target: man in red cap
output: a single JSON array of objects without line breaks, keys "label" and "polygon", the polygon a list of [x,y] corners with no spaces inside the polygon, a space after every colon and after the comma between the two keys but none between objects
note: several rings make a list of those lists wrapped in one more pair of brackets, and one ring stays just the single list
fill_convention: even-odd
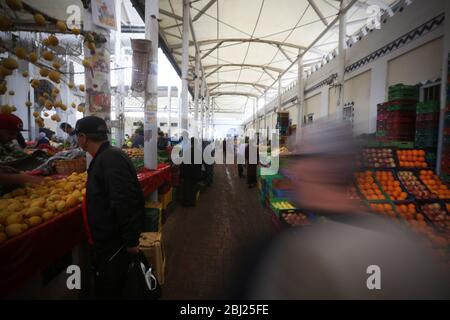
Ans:
[{"label": "man in red cap", "polygon": [[0,143],[4,144],[10,142],[15,139],[20,132],[23,131],[23,124],[22,120],[18,117],[12,114],[0,114]]},{"label": "man in red cap", "polygon": [[[0,155],[3,156],[17,152],[20,148],[19,146],[15,147],[11,142],[17,139],[18,136],[23,129],[23,123],[20,118],[12,114],[0,114]],[[18,185],[26,183],[40,183],[41,178],[19,173],[19,171],[13,168],[0,165],[0,185]]]}]

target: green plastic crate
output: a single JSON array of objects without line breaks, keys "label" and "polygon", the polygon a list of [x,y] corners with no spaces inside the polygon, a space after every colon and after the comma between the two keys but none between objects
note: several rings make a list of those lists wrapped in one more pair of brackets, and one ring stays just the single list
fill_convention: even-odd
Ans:
[{"label": "green plastic crate", "polygon": [[434,101],[429,101],[431,102],[421,102],[417,104],[417,108],[416,111],[418,114],[427,113],[431,113],[438,112],[440,111],[440,107],[438,102]]},{"label": "green plastic crate", "polygon": [[416,105],[410,104],[406,105],[406,104],[404,105],[394,105],[387,107],[387,110],[390,111],[416,111]]},{"label": "green plastic crate", "polygon": [[414,141],[388,141],[384,142],[381,142],[383,148],[384,147],[392,147],[400,149],[414,149]]}]

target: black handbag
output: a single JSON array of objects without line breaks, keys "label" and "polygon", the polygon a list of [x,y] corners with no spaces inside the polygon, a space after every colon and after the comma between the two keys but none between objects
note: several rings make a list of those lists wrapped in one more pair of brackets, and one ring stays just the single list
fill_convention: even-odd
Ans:
[{"label": "black handbag", "polygon": [[141,251],[140,253],[131,258],[127,273],[123,293],[123,299],[140,300],[156,300],[160,298],[162,294],[162,288],[153,272],[153,269]]}]

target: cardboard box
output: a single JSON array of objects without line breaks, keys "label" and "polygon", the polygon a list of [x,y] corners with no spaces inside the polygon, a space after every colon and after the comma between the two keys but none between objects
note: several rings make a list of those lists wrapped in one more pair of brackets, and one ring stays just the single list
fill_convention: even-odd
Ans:
[{"label": "cardboard box", "polygon": [[151,265],[153,269],[155,275],[161,285],[164,284],[165,278],[165,255],[162,242],[162,232],[146,232],[141,234],[140,239],[140,249]]}]

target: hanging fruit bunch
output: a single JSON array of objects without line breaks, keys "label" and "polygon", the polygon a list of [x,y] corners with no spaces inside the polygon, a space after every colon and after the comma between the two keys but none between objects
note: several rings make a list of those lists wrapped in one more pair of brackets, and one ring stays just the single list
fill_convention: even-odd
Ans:
[{"label": "hanging fruit bunch", "polygon": [[4,15],[0,15],[0,31],[6,31],[10,30],[13,26],[13,22],[6,16]]},{"label": "hanging fruit bunch", "polygon": [[86,104],[82,103],[78,105],[77,110],[79,112],[84,113],[85,111],[85,105]]},{"label": "hanging fruit bunch", "polygon": [[40,26],[45,26],[46,22],[46,21],[45,17],[41,14],[39,13],[35,13],[33,17],[36,24]]},{"label": "hanging fruit bunch", "polygon": [[0,80],[0,95],[4,95],[7,91],[6,81],[2,80],[1,82]]},{"label": "hanging fruit bunch", "polygon": [[23,9],[23,5],[21,0],[6,0],[5,2],[11,10],[15,11],[19,11]]},{"label": "hanging fruit bunch", "polygon": [[27,59],[27,53],[25,49],[26,48],[20,47],[16,47],[15,52],[15,53],[18,58],[23,60]]},{"label": "hanging fruit bunch", "polygon": [[28,56],[28,60],[32,63],[36,63],[38,59],[38,57],[37,53],[33,52],[31,52]]}]

